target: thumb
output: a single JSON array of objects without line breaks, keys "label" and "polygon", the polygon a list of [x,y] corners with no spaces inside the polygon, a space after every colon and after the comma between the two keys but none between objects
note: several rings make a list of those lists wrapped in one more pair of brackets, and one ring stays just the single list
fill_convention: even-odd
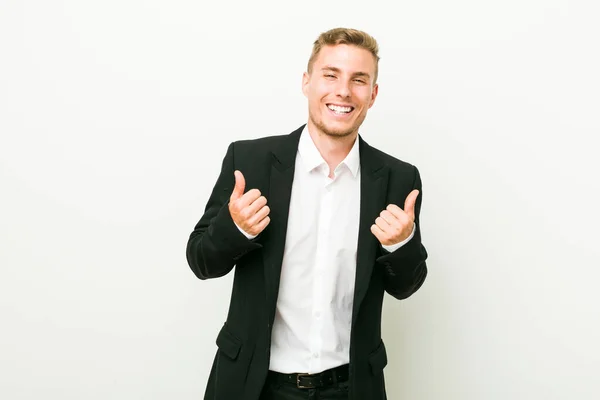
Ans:
[{"label": "thumb", "polygon": [[236,200],[240,198],[244,194],[245,186],[245,179],[243,175],[240,171],[236,170],[234,173],[235,179],[235,185],[233,191],[231,195],[231,200],[235,201]]},{"label": "thumb", "polygon": [[419,190],[414,189],[409,195],[408,195],[405,201],[404,207],[404,211],[410,216],[411,216],[414,221],[415,217],[415,206],[417,198],[419,194]]}]

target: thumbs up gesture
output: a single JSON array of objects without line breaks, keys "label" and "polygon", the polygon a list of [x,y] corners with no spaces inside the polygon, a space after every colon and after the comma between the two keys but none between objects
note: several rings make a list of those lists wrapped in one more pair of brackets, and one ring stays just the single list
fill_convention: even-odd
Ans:
[{"label": "thumbs up gesture", "polygon": [[401,242],[411,235],[415,218],[415,206],[419,191],[415,189],[406,198],[403,210],[396,205],[392,204],[388,205],[386,209],[382,211],[371,227],[371,231],[376,237],[382,245],[393,245]]},{"label": "thumbs up gesture", "polygon": [[245,193],[245,179],[243,175],[240,171],[234,171],[235,181],[235,186],[230,197],[229,208],[230,213],[233,220],[243,231],[251,235],[257,235],[264,230],[271,220],[268,216],[270,211],[265,198],[258,189],[252,189]]}]

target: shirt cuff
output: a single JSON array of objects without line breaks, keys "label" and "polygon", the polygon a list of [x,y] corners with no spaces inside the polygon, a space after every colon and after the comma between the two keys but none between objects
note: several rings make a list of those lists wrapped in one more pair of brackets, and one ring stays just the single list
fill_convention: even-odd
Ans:
[{"label": "shirt cuff", "polygon": [[251,240],[257,237],[257,235],[252,235],[247,233],[236,224],[234,220],[234,223],[237,228],[247,239]]},{"label": "shirt cuff", "polygon": [[403,241],[393,245],[382,245],[383,249],[391,253],[403,246],[411,240],[414,236],[416,228],[416,224],[414,222],[413,224],[413,228],[411,234],[404,240]]}]

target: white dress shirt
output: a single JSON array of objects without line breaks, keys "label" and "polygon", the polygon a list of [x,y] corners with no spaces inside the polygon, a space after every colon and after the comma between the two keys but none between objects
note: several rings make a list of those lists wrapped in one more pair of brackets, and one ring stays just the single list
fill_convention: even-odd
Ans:
[{"label": "white dress shirt", "polygon": [[[301,135],[299,143],[289,210],[289,216],[275,318],[272,330],[270,370],[285,373],[316,373],[349,363],[350,334],[354,292],[360,209],[360,157],[357,139],[346,158],[334,169],[333,178],[329,178],[329,167],[319,152],[305,127]],[[383,246],[387,251],[392,252],[410,240],[414,234],[414,227],[411,236],[402,242],[391,246]],[[241,230],[249,239],[254,237]]]}]

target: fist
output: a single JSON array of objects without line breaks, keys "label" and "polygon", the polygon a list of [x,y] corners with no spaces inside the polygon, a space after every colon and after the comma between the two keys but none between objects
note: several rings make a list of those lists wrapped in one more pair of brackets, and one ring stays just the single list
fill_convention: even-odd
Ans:
[{"label": "fist", "polygon": [[371,227],[371,231],[376,237],[382,245],[393,245],[401,242],[410,236],[414,225],[415,215],[415,206],[419,191],[415,189],[406,198],[403,210],[396,205],[392,204],[388,205],[386,209],[382,211]]},{"label": "fist", "polygon": [[245,193],[245,179],[243,175],[240,171],[234,171],[235,181],[235,186],[230,197],[229,206],[229,211],[234,222],[246,233],[255,236],[262,232],[270,222],[268,215],[270,211],[269,207],[266,205],[267,201],[265,197],[263,197],[258,189],[252,189]]}]

